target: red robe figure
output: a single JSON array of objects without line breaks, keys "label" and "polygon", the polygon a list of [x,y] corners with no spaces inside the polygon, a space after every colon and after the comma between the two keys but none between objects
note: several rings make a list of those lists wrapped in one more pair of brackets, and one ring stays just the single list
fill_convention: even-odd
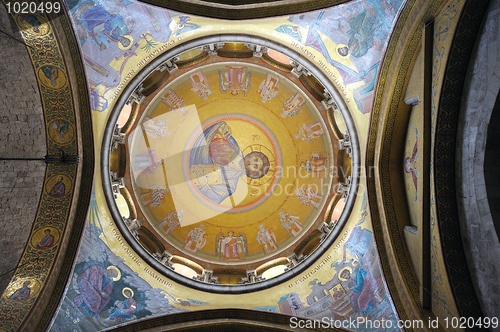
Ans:
[{"label": "red robe figure", "polygon": [[74,302],[74,307],[83,307],[88,314],[94,317],[98,317],[99,315],[104,309],[108,303],[113,289],[113,281],[119,277],[117,269],[106,268],[99,265],[93,265],[82,272],[77,278],[77,286],[78,284],[80,294],[75,297]]}]

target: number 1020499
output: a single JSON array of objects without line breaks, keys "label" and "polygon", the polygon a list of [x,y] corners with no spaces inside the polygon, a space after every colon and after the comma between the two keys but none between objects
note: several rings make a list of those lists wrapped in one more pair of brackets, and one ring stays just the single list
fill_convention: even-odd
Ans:
[{"label": "number 1020499", "polygon": [[53,13],[58,14],[61,10],[61,4],[58,2],[43,1],[39,3],[33,1],[29,2],[24,1],[22,2],[7,2],[6,4],[7,10],[9,14],[41,14],[46,13],[48,14]]}]

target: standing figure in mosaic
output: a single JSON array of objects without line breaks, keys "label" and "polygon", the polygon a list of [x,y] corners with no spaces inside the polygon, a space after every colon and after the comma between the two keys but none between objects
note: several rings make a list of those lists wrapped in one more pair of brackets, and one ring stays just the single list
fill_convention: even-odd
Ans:
[{"label": "standing figure in mosaic", "polygon": [[191,85],[192,86],[191,90],[199,97],[201,97],[203,101],[204,101],[208,100],[208,96],[213,92],[210,89],[210,88],[208,80],[204,74],[200,71],[189,76]]},{"label": "standing figure in mosaic", "polygon": [[196,227],[188,232],[185,243],[184,248],[193,252],[198,252],[199,250],[203,248],[206,243],[207,239],[207,235],[204,230],[205,225],[201,225],[197,227]]},{"label": "standing figure in mosaic", "polygon": [[264,253],[267,254],[274,250],[278,249],[278,246],[276,237],[272,229],[273,228],[267,228],[262,224],[260,225],[259,226],[259,230],[256,237],[257,243],[260,244],[263,248]]},{"label": "standing figure in mosaic", "polygon": [[147,151],[140,153],[135,155],[134,162],[134,171],[141,172],[145,174],[154,174],[158,166],[163,164],[163,159],[160,159],[156,154],[155,150],[149,149],[148,147]]},{"label": "standing figure in mosaic", "polygon": [[154,119],[147,117],[147,120],[143,122],[142,126],[144,130],[148,135],[153,137],[157,139],[161,139],[165,136],[169,136],[171,133],[168,129],[167,122],[166,124],[165,120],[156,118]]},{"label": "standing figure in mosaic", "polygon": [[289,213],[285,213],[281,210],[279,213],[280,218],[280,222],[284,229],[294,237],[296,237],[298,234],[303,228],[299,220],[299,217],[293,215]]},{"label": "standing figure in mosaic", "polygon": [[261,95],[262,99],[261,102],[264,103],[276,97],[279,91],[279,78],[269,74],[267,74],[266,79],[262,81],[257,92],[257,93]]},{"label": "standing figure in mosaic", "polygon": [[314,122],[316,123],[307,124],[303,124],[303,126],[299,128],[298,133],[294,135],[296,139],[300,139],[304,141],[311,141],[321,137],[320,136],[324,134],[324,132],[320,122]]},{"label": "standing figure in mosaic", "polygon": [[18,289],[12,294],[8,297],[10,300],[19,301],[27,300],[30,296],[31,292],[31,290],[28,286],[32,283],[29,281],[25,281],[22,287]]},{"label": "standing figure in mosaic", "polygon": [[183,210],[178,210],[180,211],[172,211],[167,214],[160,223],[159,226],[161,228],[165,231],[166,235],[173,231],[179,226],[182,221],[183,217],[182,216],[184,212]]},{"label": "standing figure in mosaic", "polygon": [[305,105],[306,101],[298,92],[293,96],[291,97],[282,105],[283,112],[281,114],[282,117],[285,118],[288,116],[290,117],[296,115],[302,108]]},{"label": "standing figure in mosaic", "polygon": [[246,255],[248,254],[247,243],[247,239],[245,233],[240,233],[236,236],[233,231],[229,231],[225,237],[222,232],[218,233],[216,237],[216,243],[217,245],[216,250],[216,254],[226,259],[239,259],[241,254],[243,253]]},{"label": "standing figure in mosaic", "polygon": [[312,175],[316,177],[320,177],[321,173],[325,171],[326,167],[326,158],[321,155],[317,153],[312,153],[311,157],[307,158],[306,160],[301,162],[301,168],[302,168],[306,169],[307,173]]},{"label": "standing figure in mosaic", "polygon": [[310,207],[319,208],[319,203],[321,202],[322,196],[313,191],[312,189],[308,187],[308,188],[297,189],[295,192],[300,202],[305,205]]},{"label": "standing figure in mosaic", "polygon": [[163,188],[156,185],[152,185],[148,189],[144,189],[144,191],[141,196],[144,205],[153,207],[157,207],[161,205],[165,200],[166,199],[166,195],[170,192],[169,188]]},{"label": "standing figure in mosaic", "polygon": [[240,67],[226,66],[228,70],[224,74],[219,70],[220,84],[220,91],[225,94],[228,90],[234,96],[238,94],[238,91],[243,91],[244,95],[249,91],[250,87],[250,81],[251,73],[247,71],[247,67]]},{"label": "standing figure in mosaic", "polygon": [[173,110],[177,110],[186,106],[185,103],[184,99],[179,97],[177,93],[168,89],[165,94],[164,96],[160,97],[161,102],[168,106]]}]

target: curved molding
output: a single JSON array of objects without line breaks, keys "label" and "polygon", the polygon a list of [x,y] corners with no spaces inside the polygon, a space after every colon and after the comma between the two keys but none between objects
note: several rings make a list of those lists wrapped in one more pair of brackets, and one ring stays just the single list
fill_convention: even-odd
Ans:
[{"label": "curved molding", "polygon": [[434,175],[437,218],[443,253],[443,258],[459,313],[459,317],[473,317],[477,320],[483,314],[474,290],[461,237],[456,194],[455,170],[456,144],[459,109],[462,101],[462,92],[475,39],[481,25],[482,19],[488,5],[488,0],[476,0],[467,2],[460,18],[452,44],[444,77],[442,91],[440,96],[435,133]]},{"label": "curved molding", "polygon": [[[424,1],[414,0],[407,3],[397,23],[383,63],[376,89],[377,93],[374,104],[367,148],[366,167],[379,166],[380,187],[374,177],[368,177],[368,195],[375,236],[386,281],[401,320],[423,318],[428,316],[429,312],[424,311],[419,301],[419,292],[411,263],[406,254],[406,245],[401,233],[395,201],[396,194],[391,186],[392,176],[398,177],[400,173],[393,173],[389,161],[391,154],[391,147],[395,140],[394,133],[399,105],[402,101],[405,87],[420,40],[423,26],[437,15],[443,3],[439,0],[425,3],[426,7],[417,7]],[[486,1],[467,1],[461,15],[449,53],[441,97],[438,123],[436,131],[434,171],[436,202],[438,212],[437,221],[440,231],[443,257],[454,298],[448,305],[452,308],[455,301],[461,317],[480,317],[480,311],[469,276],[459,233],[456,203],[450,205],[450,199],[455,200],[455,179],[449,172],[453,170],[455,164],[454,153],[455,136],[452,127],[456,125],[456,114],[460,104],[462,82],[468,62],[468,54],[474,43],[475,35],[486,7]],[[403,40],[397,37],[404,33],[403,28],[409,29],[410,17],[414,16],[413,30],[407,32],[410,37]],[[445,95],[449,95],[443,104],[442,100]]]},{"label": "curved molding", "polygon": [[[299,326],[306,326],[306,322],[311,320],[270,312],[241,309],[218,309],[216,310],[206,310],[172,314],[134,322],[125,326],[113,328],[113,331],[120,332],[132,332],[144,330],[152,331],[195,332],[200,330],[226,332],[231,331],[249,332],[254,331],[267,331],[271,332],[304,330],[296,328]],[[340,332],[345,330],[331,327],[327,331]],[[292,327],[295,321],[296,327]]]},{"label": "curved molding", "polygon": [[[46,35],[41,37],[32,35],[23,26],[21,31],[35,69],[46,64],[46,60],[40,56],[49,51],[53,53],[51,64],[59,69],[59,77],[66,78],[56,88],[41,90],[47,132],[51,120],[56,117],[71,123],[75,129],[73,137],[62,143],[47,137],[47,154],[57,154],[62,147],[69,155],[79,155],[80,164],[48,164],[44,186],[41,195],[36,218],[33,225],[28,243],[12,280],[28,278],[37,282],[40,286],[27,300],[14,302],[3,297],[0,301],[0,308],[2,315],[0,330],[19,331],[46,331],[64,293],[73,268],[73,264],[78,251],[81,236],[85,226],[87,213],[91,198],[95,163],[94,148],[90,101],[85,72],[78,45],[66,12],[61,10],[56,21],[54,17],[38,14],[38,18],[46,23],[48,31]],[[42,253],[34,248],[33,238],[36,231],[47,226],[57,229],[60,235],[51,248]],[[64,177],[65,193],[55,198],[48,194],[54,184],[48,182],[55,177]],[[47,47],[42,53],[39,45],[43,41]],[[57,213],[51,212],[54,207],[60,208]],[[45,43],[44,38],[50,39],[50,43]]]},{"label": "curved molding", "polygon": [[142,2],[165,8],[183,13],[214,18],[235,20],[252,19],[276,16],[295,14],[332,7],[350,1],[348,0],[294,0],[290,1],[286,0],[271,1],[267,0],[237,0],[233,1],[215,0],[209,0],[205,1],[195,0],[188,1],[184,0],[171,0],[167,1],[157,0],[142,0]]},{"label": "curved molding", "polygon": [[[103,188],[107,203],[114,220],[121,220],[121,216],[112,198],[109,164],[109,157],[114,125],[118,119],[119,113],[125,104],[128,98],[148,75],[152,70],[174,56],[188,50],[208,44],[212,44],[228,42],[250,43],[270,48],[276,50],[306,66],[311,73],[321,82],[336,101],[345,121],[348,130],[351,136],[352,152],[352,165],[360,165],[360,148],[354,123],[346,105],[334,85],[323,72],[307,59],[288,48],[276,42],[250,35],[234,34],[226,35],[214,35],[193,40],[180,45],[164,53],[139,72],[123,90],[110,115],[104,133],[101,154],[101,171]],[[134,249],[141,258],[152,267],[175,282],[199,290],[214,293],[239,294],[260,290],[278,285],[303,272],[315,262],[320,259],[325,252],[333,243],[345,224],[351,212],[355,202],[359,181],[359,174],[351,174],[351,186],[343,213],[337,225],[311,255],[306,258],[301,264],[271,279],[243,285],[221,285],[205,283],[186,278],[170,270],[149,254],[139,245],[122,222],[116,222],[117,226],[124,238]]]}]

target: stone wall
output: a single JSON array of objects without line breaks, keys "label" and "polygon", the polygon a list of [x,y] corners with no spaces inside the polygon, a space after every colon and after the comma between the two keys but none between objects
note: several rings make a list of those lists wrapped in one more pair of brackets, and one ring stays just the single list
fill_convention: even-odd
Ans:
[{"label": "stone wall", "polygon": [[500,0],[491,0],[489,9],[473,53],[466,82],[460,115],[457,143],[457,160],[456,164],[457,184],[457,196],[462,236],[472,278],[485,316],[492,317],[500,317],[500,267],[499,263],[500,251],[499,237],[497,236],[488,202],[484,171],[484,160],[488,126],[490,119],[500,87]]},{"label": "stone wall", "polygon": [[[46,140],[41,101],[37,84],[30,58],[24,45],[4,34],[0,33],[0,100],[0,232],[1,236],[0,247],[0,293],[10,281],[13,272],[6,273],[17,266],[27,241],[36,214],[45,172],[45,162],[37,160],[17,160],[15,159],[42,158],[46,155]],[[5,6],[0,3],[0,28],[12,37],[23,40],[14,22],[7,13]]]}]

